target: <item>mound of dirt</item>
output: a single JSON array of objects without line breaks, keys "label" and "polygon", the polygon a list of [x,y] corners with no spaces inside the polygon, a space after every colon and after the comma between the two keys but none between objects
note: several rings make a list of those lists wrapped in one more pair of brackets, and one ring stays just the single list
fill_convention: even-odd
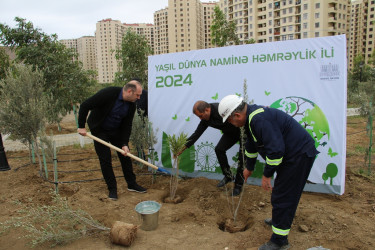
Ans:
[{"label": "mound of dirt", "polygon": [[[264,219],[271,217],[270,193],[257,186],[245,185],[236,221],[245,225],[245,230],[233,233],[223,230],[223,225],[228,219],[232,219],[240,198],[229,196],[234,183],[229,184],[224,188],[216,188],[217,181],[204,178],[180,179],[177,194],[183,200],[178,203],[165,203],[164,199],[168,196],[170,177],[162,174],[153,175],[144,167],[134,164],[138,183],[148,189],[147,193],[142,194],[128,191],[118,160],[114,158],[113,163],[118,182],[118,201],[112,201],[107,198],[108,193],[100,171],[98,160],[91,144],[83,148],[76,146],[60,147],[58,154],[58,186],[60,194],[66,198],[72,208],[84,210],[106,227],[111,228],[116,221],[137,225],[142,225],[134,208],[140,201],[153,200],[162,204],[159,214],[157,230],[145,231],[139,228],[132,244],[130,249],[254,249],[270,239],[271,228],[264,223]],[[354,136],[348,136],[348,148],[346,190],[342,196],[304,192],[295,217],[289,238],[292,249],[306,249],[320,246],[331,249],[375,249],[374,217],[375,213],[375,180],[360,174],[358,170],[363,164],[363,155],[354,153],[357,145],[366,145],[366,135],[359,134]],[[19,210],[25,206],[51,204],[51,192],[55,187],[53,180],[53,164],[49,163],[49,181],[43,180],[39,175],[39,164],[31,164],[27,150],[7,153],[8,162],[12,169],[8,171],[0,172],[0,223],[19,216]],[[56,249],[123,249],[123,247],[111,243],[109,232],[104,232],[85,235],[68,245],[54,247]],[[0,249],[30,249],[27,244],[30,240],[22,237],[27,233],[20,228],[0,234]],[[49,249],[51,245],[46,243],[37,247],[37,249]],[[348,126],[348,134],[356,130]]]}]

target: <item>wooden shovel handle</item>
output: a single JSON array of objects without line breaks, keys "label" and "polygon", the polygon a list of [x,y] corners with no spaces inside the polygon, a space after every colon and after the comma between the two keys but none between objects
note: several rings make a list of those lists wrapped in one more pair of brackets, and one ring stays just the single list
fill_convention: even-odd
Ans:
[{"label": "wooden shovel handle", "polygon": [[[107,142],[102,140],[103,139],[98,138],[91,134],[87,133],[86,134],[87,136],[98,142],[102,143],[102,144],[107,146],[121,153],[125,153],[123,152],[125,151]],[[144,164],[157,170],[158,170],[158,167],[146,161],[135,156],[129,152],[125,155],[135,160]]]}]

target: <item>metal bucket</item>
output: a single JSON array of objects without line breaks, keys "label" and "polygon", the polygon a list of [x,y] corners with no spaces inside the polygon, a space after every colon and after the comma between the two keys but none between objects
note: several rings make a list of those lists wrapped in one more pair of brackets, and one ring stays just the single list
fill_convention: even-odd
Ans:
[{"label": "metal bucket", "polygon": [[136,211],[142,223],[141,225],[141,229],[146,231],[150,231],[156,229],[158,225],[158,217],[161,206],[162,205],[157,202],[153,201],[145,201],[138,203],[135,208]]}]

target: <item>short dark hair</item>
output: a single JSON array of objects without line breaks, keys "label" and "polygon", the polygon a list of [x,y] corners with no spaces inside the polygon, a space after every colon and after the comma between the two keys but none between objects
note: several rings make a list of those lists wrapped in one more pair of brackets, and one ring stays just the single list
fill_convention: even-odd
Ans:
[{"label": "short dark hair", "polygon": [[206,108],[210,108],[210,106],[207,102],[200,100],[198,101],[197,101],[193,107],[193,113],[195,113],[195,110],[200,111],[198,112],[202,113],[204,112]]},{"label": "short dark hair", "polygon": [[233,113],[238,113],[244,110],[246,104],[243,100],[237,107],[238,108],[235,108],[232,112],[229,117],[233,116],[235,114]]}]

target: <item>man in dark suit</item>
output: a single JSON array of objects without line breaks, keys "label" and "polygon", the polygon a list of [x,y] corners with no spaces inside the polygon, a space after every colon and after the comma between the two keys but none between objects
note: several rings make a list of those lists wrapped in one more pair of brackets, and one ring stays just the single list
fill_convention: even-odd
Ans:
[{"label": "man in dark suit", "polygon": [[[143,193],[147,190],[136,183],[136,177],[133,171],[131,159],[125,155],[130,152],[128,145],[132,127],[132,122],[136,108],[136,100],[140,99],[142,92],[142,86],[138,81],[132,80],[123,87],[110,87],[102,89],[94,95],[83,102],[80,107],[78,121],[79,127],[77,131],[81,135],[85,136],[87,132],[85,128],[86,119],[91,132],[95,136],[103,140],[111,143],[111,144],[124,150],[125,154],[117,153],[121,164],[125,179],[128,185],[128,190]],[[111,153],[110,148],[98,142],[94,141],[94,146],[100,162],[101,170],[109,191],[109,198],[115,200],[118,198],[117,191],[117,185],[116,178],[113,171]],[[87,114],[91,111],[89,116]]]}]

